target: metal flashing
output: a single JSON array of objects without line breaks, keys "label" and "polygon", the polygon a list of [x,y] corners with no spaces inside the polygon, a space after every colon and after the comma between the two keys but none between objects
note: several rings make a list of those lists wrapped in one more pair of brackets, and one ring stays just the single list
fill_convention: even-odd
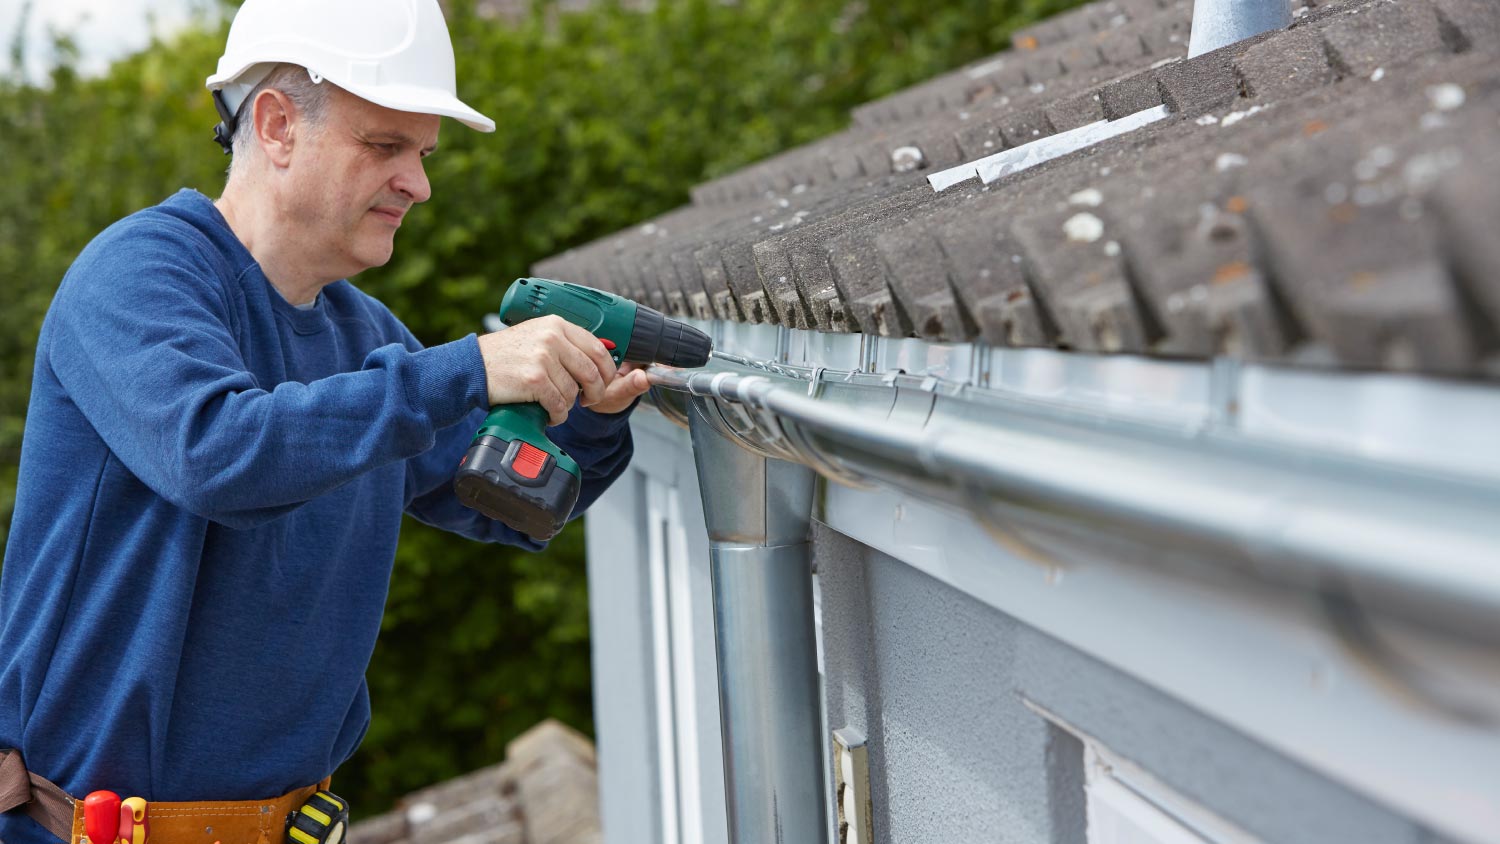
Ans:
[{"label": "metal flashing", "polygon": [[1142,110],[1115,120],[1099,120],[1074,129],[1062,132],[951,168],[929,175],[928,181],[935,191],[940,192],[974,178],[987,185],[1007,176],[1127,133],[1170,116],[1169,108],[1164,105]]}]

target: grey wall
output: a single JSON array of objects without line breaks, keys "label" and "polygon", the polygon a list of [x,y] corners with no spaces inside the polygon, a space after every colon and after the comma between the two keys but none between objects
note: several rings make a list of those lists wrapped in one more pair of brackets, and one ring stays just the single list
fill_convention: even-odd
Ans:
[{"label": "grey wall", "polygon": [[659,782],[656,776],[658,739],[655,730],[656,689],[649,679],[652,669],[652,609],[645,571],[648,562],[640,536],[645,520],[645,476],[630,471],[589,511],[585,524],[587,534],[593,693],[600,790],[600,819],[607,840],[613,842],[662,840]]},{"label": "grey wall", "polygon": [[[1428,844],[1440,840],[1386,807],[1315,773],[1180,701],[995,609],[995,594],[983,601],[819,524],[814,533],[821,590],[829,727],[857,727],[869,737],[877,840],[905,844],[971,842],[1082,844],[1086,840],[1082,742],[1022,703],[1032,702],[1268,844]],[[677,737],[685,751],[695,756],[701,806],[697,824],[681,818],[682,842],[726,841],[705,537],[687,434],[656,419],[656,425],[637,424],[637,459],[627,476],[590,512],[588,523],[601,804],[606,842],[614,844],[661,841],[666,828],[658,758],[661,742],[653,647],[655,606],[650,587],[648,534],[659,529],[661,491],[677,489],[674,511],[686,538],[674,554],[689,562],[691,623],[673,634],[672,654],[691,644],[693,677],[677,679],[692,691],[698,735]],[[1167,622],[1132,610],[1129,599],[1115,614],[1097,612],[1079,622],[1161,632],[1155,641],[1168,648],[1175,640]],[[1303,736],[1323,722],[1299,720],[1298,689],[1288,688],[1284,708],[1273,689],[1265,693],[1266,722]],[[1020,593],[1007,591],[1015,612],[1028,612]],[[1226,680],[1295,674],[1225,673]],[[1049,619],[1070,621],[1065,605]],[[1186,642],[1195,651],[1224,646]],[[1400,759],[1400,752],[1370,757]],[[1369,741],[1386,738],[1372,729]]]},{"label": "grey wall", "polygon": [[[601,822],[607,844],[655,844],[666,840],[668,829],[677,826],[679,840],[699,844],[724,844],[727,834],[709,572],[709,550],[694,465],[685,432],[657,419],[655,424],[634,424],[635,456],[629,470],[589,511],[586,519],[594,704],[599,768]],[[677,529],[683,534],[681,547],[670,541],[667,556],[686,570],[687,587],[672,600],[684,599],[677,612],[653,599],[651,567],[663,564],[651,558],[652,532],[664,541]],[[680,775],[675,796],[662,793],[661,776],[663,738],[659,708],[670,707]],[[657,623],[669,616],[689,629],[675,629],[669,651],[676,663],[669,670],[658,665]],[[671,670],[675,699],[662,701],[656,680],[660,671]],[[684,810],[690,791],[696,794],[697,817]],[[663,817],[664,803],[678,803],[679,817]],[[661,499],[667,490],[677,490],[675,508]],[[692,665],[691,675],[677,674],[686,662]]]},{"label": "grey wall", "polygon": [[821,579],[829,722],[832,729],[852,725],[868,735],[877,840],[888,843],[988,841],[1033,844],[1083,844],[1082,744],[1023,705],[1023,698],[1042,706],[1184,794],[1265,841],[1292,844],[1419,844],[1441,840],[1405,819],[1321,777],[1145,685],[885,555],[820,525],[815,532],[817,566]]}]

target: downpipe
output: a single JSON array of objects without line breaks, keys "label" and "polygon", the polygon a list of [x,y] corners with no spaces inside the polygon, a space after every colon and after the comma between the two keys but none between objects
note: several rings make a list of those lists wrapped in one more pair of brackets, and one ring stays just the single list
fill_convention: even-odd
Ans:
[{"label": "downpipe", "polygon": [[809,467],[774,458],[744,439],[711,399],[692,397],[686,409],[711,547],[711,567],[729,840],[735,844],[824,842],[826,838],[825,789],[813,606],[809,528],[815,476]]}]

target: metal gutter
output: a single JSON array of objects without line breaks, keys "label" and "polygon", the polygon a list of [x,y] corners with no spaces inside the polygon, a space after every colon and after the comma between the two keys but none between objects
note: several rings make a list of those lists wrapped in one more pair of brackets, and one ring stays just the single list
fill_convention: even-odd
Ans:
[{"label": "metal gutter", "polygon": [[[1025,513],[1160,547],[1166,545],[1196,559],[1326,599],[1327,605],[1383,613],[1461,638],[1500,642],[1500,491],[1495,485],[1334,454],[1245,439],[1209,428],[1189,430],[1064,413],[981,388],[928,377],[843,372],[721,358],[710,371],[686,372],[652,369],[653,381],[664,390],[696,397],[694,404],[732,421],[741,447],[810,466],[835,481],[856,484],[886,484],[965,509],[1003,538],[1011,532],[1008,513]],[[674,399],[657,391],[658,406],[670,415]]]}]

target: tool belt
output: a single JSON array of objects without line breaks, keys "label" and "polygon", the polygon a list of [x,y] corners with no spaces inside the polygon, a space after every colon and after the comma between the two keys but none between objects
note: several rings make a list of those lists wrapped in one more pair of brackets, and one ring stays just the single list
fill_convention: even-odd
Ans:
[{"label": "tool belt", "polygon": [[[149,802],[149,844],[283,844],[287,839],[288,818],[319,791],[327,788],[329,781],[305,787],[277,798],[247,801]],[[26,770],[19,751],[0,749],[0,812],[21,811],[60,839],[75,844],[84,836],[84,800],[73,798],[52,782]],[[94,844],[115,844],[111,842],[90,842]]]}]

